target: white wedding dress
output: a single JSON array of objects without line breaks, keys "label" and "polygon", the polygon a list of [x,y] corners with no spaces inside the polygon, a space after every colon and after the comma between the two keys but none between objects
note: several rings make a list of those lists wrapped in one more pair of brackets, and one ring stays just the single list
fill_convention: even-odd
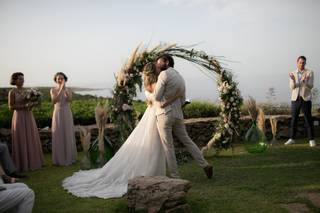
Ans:
[{"label": "white wedding dress", "polygon": [[[69,192],[78,197],[88,197],[111,198],[123,196],[127,191],[128,180],[138,176],[165,176],[165,157],[156,123],[155,106],[153,105],[147,108],[143,116],[136,127],[125,142],[114,156],[102,168],[84,171],[75,172],[71,177],[66,178],[63,182],[63,187]],[[146,96],[150,99],[151,97],[150,93],[146,92]]]}]

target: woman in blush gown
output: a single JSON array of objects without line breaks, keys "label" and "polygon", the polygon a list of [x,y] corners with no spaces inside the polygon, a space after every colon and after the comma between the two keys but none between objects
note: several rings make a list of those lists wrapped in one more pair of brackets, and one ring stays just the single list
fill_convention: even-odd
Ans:
[{"label": "woman in blush gown", "polygon": [[[157,79],[154,64],[148,64],[144,69],[144,77],[145,93],[148,104],[148,106],[143,116],[136,127],[119,150],[110,161],[101,168],[87,171],[80,171],[73,174],[73,176],[66,178],[63,182],[63,187],[72,194],[78,197],[88,197],[111,198],[123,196],[127,191],[128,180],[138,176],[165,176],[165,157],[159,134],[157,128],[155,111],[156,107],[154,102],[152,93]],[[172,103],[176,98],[180,98],[179,93],[176,96],[167,101]]]},{"label": "woman in blush gown", "polygon": [[44,163],[42,148],[37,126],[31,110],[32,105],[31,107],[26,102],[24,98],[24,77],[23,73],[18,72],[12,74],[10,84],[17,87],[9,91],[8,100],[9,109],[13,110],[12,125],[11,129],[12,139],[12,158],[15,165],[20,172],[38,169],[42,167]]},{"label": "woman in blush gown", "polygon": [[58,165],[65,166],[70,165],[76,161],[77,155],[75,135],[74,128],[73,118],[69,103],[71,102],[72,97],[72,93],[65,85],[68,78],[64,73],[59,72],[54,75],[54,80],[57,84],[57,87],[50,90],[51,98],[54,104],[54,108],[52,120],[52,160],[54,165]]}]

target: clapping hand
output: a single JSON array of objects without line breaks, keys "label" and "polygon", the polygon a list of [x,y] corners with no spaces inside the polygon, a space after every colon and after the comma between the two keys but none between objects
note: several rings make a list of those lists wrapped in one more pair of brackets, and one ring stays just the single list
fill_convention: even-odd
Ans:
[{"label": "clapping hand", "polygon": [[301,79],[302,82],[307,82],[308,81],[310,76],[306,74],[307,75],[303,75]]},{"label": "clapping hand", "polygon": [[59,89],[60,91],[64,89],[65,87],[65,80],[63,79],[61,84],[59,85]]},{"label": "clapping hand", "polygon": [[295,82],[295,77],[293,73],[289,73],[289,77]]}]

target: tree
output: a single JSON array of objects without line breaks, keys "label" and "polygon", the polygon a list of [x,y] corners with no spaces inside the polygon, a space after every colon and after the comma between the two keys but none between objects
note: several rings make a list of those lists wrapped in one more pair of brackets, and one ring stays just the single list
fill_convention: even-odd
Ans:
[{"label": "tree", "polygon": [[320,90],[317,88],[313,88],[312,91],[312,101],[313,107],[317,108],[317,111],[320,112],[320,102],[319,104]]},{"label": "tree", "polygon": [[274,87],[270,87],[267,92],[266,95],[266,99],[269,101],[267,102],[272,102],[276,101],[276,92]]},{"label": "tree", "polygon": [[313,88],[312,91],[312,102],[315,104],[319,103],[318,102],[318,101],[320,94],[320,90],[317,88]]}]

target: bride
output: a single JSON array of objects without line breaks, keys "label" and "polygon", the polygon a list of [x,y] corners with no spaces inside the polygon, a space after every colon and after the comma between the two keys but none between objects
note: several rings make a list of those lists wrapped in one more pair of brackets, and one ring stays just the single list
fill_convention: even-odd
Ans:
[{"label": "bride", "polygon": [[102,168],[76,172],[70,177],[66,178],[63,182],[63,187],[69,192],[78,197],[88,197],[111,198],[123,196],[127,191],[128,180],[138,176],[165,176],[165,157],[159,134],[157,128],[155,111],[156,107],[156,104],[160,104],[160,107],[164,107],[172,102],[181,96],[179,92],[173,97],[168,100],[164,103],[154,103],[153,92],[157,78],[155,70],[155,66],[153,63],[149,63],[144,67],[143,76],[146,98],[148,106],[143,116],[136,127],[119,150],[110,161],[105,164]]}]

